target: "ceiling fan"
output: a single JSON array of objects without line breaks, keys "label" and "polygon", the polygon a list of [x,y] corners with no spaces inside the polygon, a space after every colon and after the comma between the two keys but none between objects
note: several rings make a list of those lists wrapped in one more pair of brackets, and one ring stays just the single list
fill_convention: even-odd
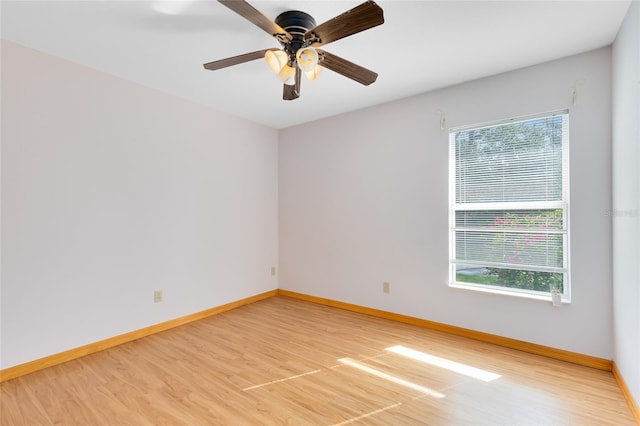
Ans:
[{"label": "ceiling fan", "polygon": [[301,75],[303,71],[309,80],[315,79],[321,67],[329,69],[364,85],[369,85],[377,79],[376,73],[318,48],[329,43],[379,25],[384,22],[382,9],[373,1],[367,1],[319,25],[315,21],[309,14],[299,11],[287,11],[280,14],[272,21],[244,0],[217,0],[222,4],[273,36],[281,44],[282,49],[272,48],[260,50],[203,64],[206,70],[216,70],[265,57],[270,69],[284,82],[283,100],[294,100],[300,96]]}]

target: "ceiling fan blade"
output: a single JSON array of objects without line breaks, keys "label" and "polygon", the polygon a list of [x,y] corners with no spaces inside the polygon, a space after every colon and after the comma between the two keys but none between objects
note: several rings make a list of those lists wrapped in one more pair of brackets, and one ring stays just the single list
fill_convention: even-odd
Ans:
[{"label": "ceiling fan blade", "polygon": [[340,57],[318,49],[318,53],[320,57],[319,65],[340,74],[364,85],[369,85],[376,81],[378,74],[372,71],[344,59]]},{"label": "ceiling fan blade", "polygon": [[285,30],[244,0],[217,0],[222,4],[246,19],[276,38],[281,42],[290,41],[293,37]]},{"label": "ceiling fan blade", "polygon": [[210,70],[216,70],[227,67],[262,58],[264,58],[267,51],[274,51],[280,49],[273,48],[265,49],[228,58],[207,63],[203,65],[205,69]]},{"label": "ceiling fan blade", "polygon": [[296,67],[295,81],[295,85],[290,85],[284,84],[283,89],[283,100],[292,100],[296,99],[300,96],[301,76],[301,69],[298,67]]},{"label": "ceiling fan blade", "polygon": [[304,36],[305,40],[315,47],[318,47],[368,29],[380,25],[384,23],[383,10],[373,1],[368,1],[307,31]]}]

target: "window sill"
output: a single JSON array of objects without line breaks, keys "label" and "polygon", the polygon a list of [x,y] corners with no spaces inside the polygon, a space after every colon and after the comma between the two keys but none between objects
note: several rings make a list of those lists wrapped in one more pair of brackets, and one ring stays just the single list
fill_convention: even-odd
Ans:
[{"label": "window sill", "polygon": [[[484,293],[488,293],[506,296],[536,300],[547,302],[551,304],[552,300],[551,295],[542,294],[538,294],[524,290],[502,290],[498,288],[489,288],[485,286],[481,286],[465,283],[454,282],[449,284],[450,288],[475,291]],[[567,305],[571,304],[571,300],[563,295],[562,300],[562,305]]]}]

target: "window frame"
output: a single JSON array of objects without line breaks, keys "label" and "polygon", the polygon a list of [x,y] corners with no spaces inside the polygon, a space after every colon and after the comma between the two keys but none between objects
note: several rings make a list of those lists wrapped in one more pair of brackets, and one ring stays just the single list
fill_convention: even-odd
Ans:
[{"label": "window frame", "polygon": [[[564,234],[562,245],[563,279],[563,291],[561,295],[561,303],[571,303],[570,254],[570,166],[569,162],[570,128],[570,115],[568,109],[556,111],[534,114],[512,118],[450,128],[449,135],[449,287],[548,301],[552,300],[552,293],[548,292],[477,283],[457,281],[457,272],[456,265],[468,263],[463,260],[456,260],[456,233],[466,228],[456,226],[456,212],[463,211],[517,211],[543,209],[562,209],[562,230],[547,233]],[[456,203],[456,167],[457,163],[456,152],[456,134],[463,131],[475,130],[548,118],[562,116],[562,145],[561,149],[562,177],[562,200],[552,201],[512,201],[473,203]],[[519,269],[556,272],[558,268],[533,267],[533,269]],[[485,262],[489,267],[506,267],[510,264],[504,264]]]}]

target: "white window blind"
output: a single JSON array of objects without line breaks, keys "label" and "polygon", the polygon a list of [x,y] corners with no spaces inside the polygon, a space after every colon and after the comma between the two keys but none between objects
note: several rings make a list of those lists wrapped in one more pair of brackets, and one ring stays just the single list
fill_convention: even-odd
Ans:
[{"label": "white window blind", "polygon": [[559,289],[568,299],[568,145],[569,137],[568,112],[562,112],[452,130],[450,134],[450,192],[451,208],[450,231],[450,258],[452,283],[527,292],[548,293],[552,289]]}]

